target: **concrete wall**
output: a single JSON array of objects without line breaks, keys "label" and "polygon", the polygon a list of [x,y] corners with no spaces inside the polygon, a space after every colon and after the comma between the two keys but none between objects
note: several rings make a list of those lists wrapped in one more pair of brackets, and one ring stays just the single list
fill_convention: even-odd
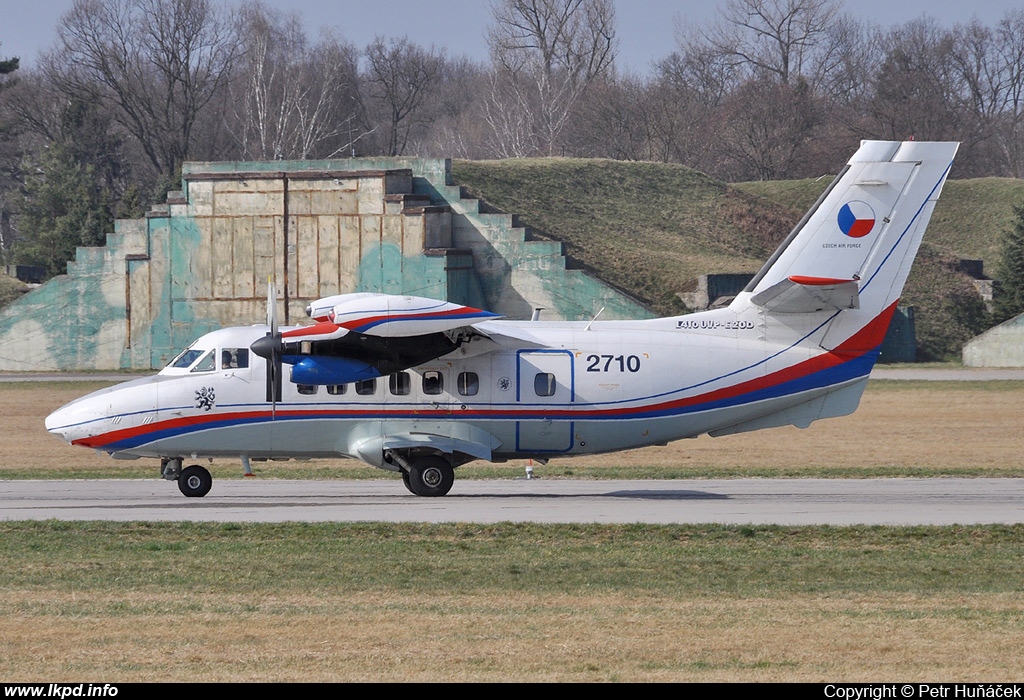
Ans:
[{"label": "concrete wall", "polygon": [[963,365],[971,367],[1024,367],[1024,315],[1020,315],[1001,324],[970,340],[964,347],[962,353]]},{"label": "concrete wall", "polygon": [[327,295],[358,291],[403,293],[467,303],[515,318],[528,318],[535,307],[543,307],[545,320],[585,320],[604,308],[603,318],[643,318],[651,315],[637,302],[577,270],[566,270],[560,244],[535,240],[508,215],[481,213],[480,201],[466,198],[450,178],[450,160],[400,159],[185,164],[182,188],[139,220],[118,221],[104,248],[80,248],[66,275],[54,279],[0,311],[0,370],[158,369],[200,335],[218,327],[263,322],[267,281],[273,280],[278,291],[279,317],[294,324],[307,321],[303,309],[309,301]]}]

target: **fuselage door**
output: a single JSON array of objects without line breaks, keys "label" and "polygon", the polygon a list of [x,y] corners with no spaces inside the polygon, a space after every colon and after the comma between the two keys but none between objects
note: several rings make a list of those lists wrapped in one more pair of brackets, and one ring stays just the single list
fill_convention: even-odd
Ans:
[{"label": "fuselage door", "polygon": [[521,418],[517,421],[516,440],[517,452],[542,453],[549,452],[556,453],[570,451],[573,445],[573,431],[572,406],[575,396],[573,364],[575,356],[567,350],[525,350],[517,353],[517,383],[516,396]]}]

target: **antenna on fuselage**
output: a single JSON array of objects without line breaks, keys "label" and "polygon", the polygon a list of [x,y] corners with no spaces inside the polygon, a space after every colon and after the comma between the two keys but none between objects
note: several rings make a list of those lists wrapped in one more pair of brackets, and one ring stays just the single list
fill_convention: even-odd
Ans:
[{"label": "antenna on fuselage", "polygon": [[606,309],[603,306],[595,315],[590,321],[587,325],[584,330],[589,331],[592,325],[603,312]]}]

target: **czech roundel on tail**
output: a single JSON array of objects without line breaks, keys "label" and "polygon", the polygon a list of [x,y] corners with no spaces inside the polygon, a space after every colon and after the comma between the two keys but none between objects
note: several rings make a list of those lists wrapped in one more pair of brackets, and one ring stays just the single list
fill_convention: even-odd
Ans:
[{"label": "czech roundel on tail", "polygon": [[503,320],[484,310],[420,297],[360,293],[331,296],[308,305],[312,325],[277,328],[273,287],[269,291],[267,324],[223,329],[201,337],[157,374],[92,393],[55,411],[46,420],[47,430],[69,442],[127,459],[158,458],[164,478],[176,481],[185,496],[205,496],[213,483],[207,468],[184,464],[186,459],[235,457],[244,460],[351,457],[400,475],[409,491],[420,496],[442,496],[452,488],[455,468],[474,460],[543,459],[617,451],[707,434],[717,436],[785,425],[805,427],[818,419],[847,415],[856,409],[957,149],[957,143],[867,141],[730,306],[681,316],[639,321],[548,322]]}]

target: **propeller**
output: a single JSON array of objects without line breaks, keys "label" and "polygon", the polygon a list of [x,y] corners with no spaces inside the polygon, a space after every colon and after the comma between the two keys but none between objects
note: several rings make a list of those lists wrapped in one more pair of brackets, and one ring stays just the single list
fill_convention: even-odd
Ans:
[{"label": "propeller", "polygon": [[276,292],[272,281],[268,280],[267,321],[269,331],[265,336],[254,341],[250,347],[254,353],[267,361],[266,384],[266,401],[272,403],[272,412],[276,411],[276,402],[281,401],[282,391],[282,364],[283,344],[277,321]]}]

